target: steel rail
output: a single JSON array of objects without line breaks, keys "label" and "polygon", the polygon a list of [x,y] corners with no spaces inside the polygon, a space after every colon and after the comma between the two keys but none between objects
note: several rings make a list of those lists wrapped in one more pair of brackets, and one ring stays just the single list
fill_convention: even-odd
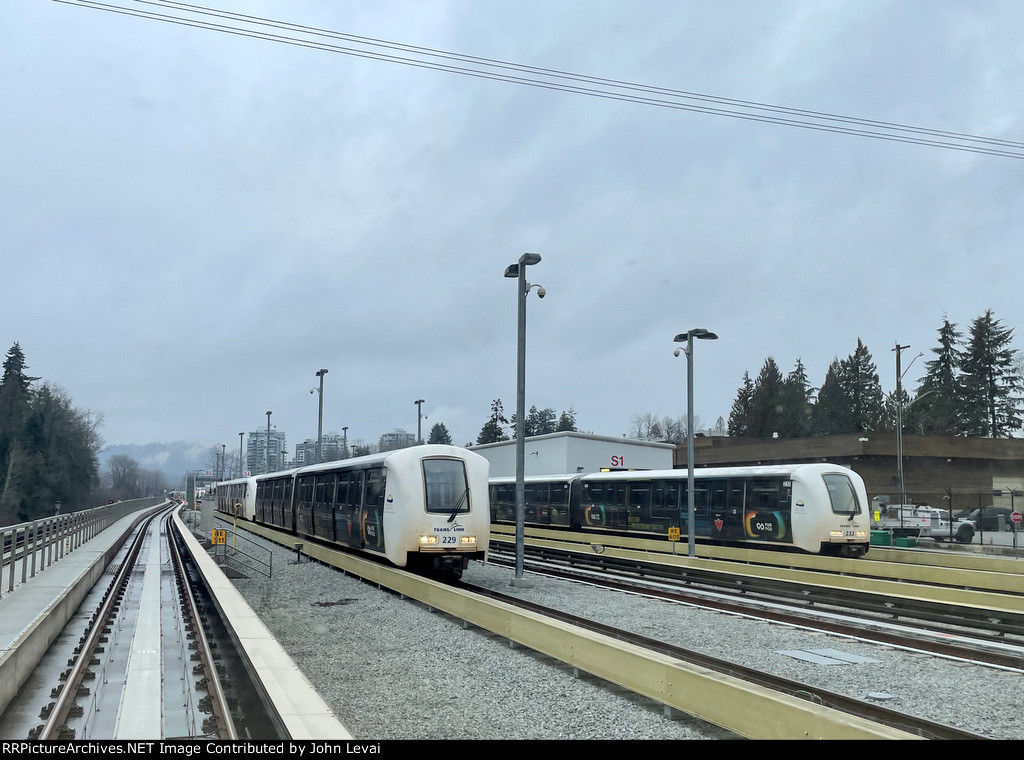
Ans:
[{"label": "steel rail", "polygon": [[[781,603],[762,602],[743,595],[724,597],[718,594],[695,592],[688,584],[686,588],[654,586],[655,583],[671,584],[679,579],[660,575],[656,581],[650,574],[638,580],[591,572],[587,574],[577,567],[535,564],[531,562],[533,572],[573,582],[582,582],[602,588],[638,594],[713,610],[826,632],[867,641],[1020,672],[1024,672],[1024,644],[1018,645],[1013,653],[1002,639],[982,638],[973,646],[963,643],[966,635],[959,641],[950,640],[947,628],[923,627],[926,631],[940,633],[941,639],[922,638],[919,631],[902,634],[878,627],[888,622],[877,617],[866,617],[853,624],[834,619],[837,614],[822,608],[832,604],[811,604],[801,601],[804,608],[812,608],[822,614],[780,607]],[[506,554],[492,551],[489,561],[495,564],[510,565]],[[999,645],[999,649],[986,648],[980,645]]]},{"label": "steel rail", "polygon": [[122,594],[134,570],[147,530],[158,515],[152,514],[143,520],[134,534],[126,555],[102,600],[100,607],[91,619],[91,626],[79,648],[77,657],[57,695],[53,706],[35,738],[42,740],[54,740],[64,738],[61,734],[66,727],[66,721],[90,666],[91,655],[99,644],[105,627],[114,615]]},{"label": "steel rail", "polygon": [[798,698],[927,739],[960,740],[985,738],[976,734],[915,716],[894,711],[817,687],[774,675],[661,641],[559,610],[463,582],[460,586],[480,595],[633,645],[760,686],[789,696]]},{"label": "steel rail", "polygon": [[224,740],[235,740],[241,738],[233,718],[225,690],[218,673],[209,639],[204,628],[198,603],[186,570],[175,536],[170,513],[165,517],[167,528],[167,537],[174,571],[177,579],[180,598],[183,607],[190,620],[206,679],[206,689],[211,698],[211,707],[216,718],[218,738]]}]

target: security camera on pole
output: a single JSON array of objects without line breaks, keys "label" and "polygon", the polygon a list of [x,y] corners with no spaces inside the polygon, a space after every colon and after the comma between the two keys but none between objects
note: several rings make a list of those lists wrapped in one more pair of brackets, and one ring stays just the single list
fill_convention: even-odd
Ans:
[{"label": "security camera on pole", "polygon": [[516,424],[516,558],[515,575],[510,585],[515,586],[529,586],[528,582],[523,579],[525,543],[525,480],[524,476],[525,460],[525,360],[526,326],[526,297],[532,287],[538,287],[538,297],[543,298],[546,294],[545,289],[538,285],[528,283],[525,278],[526,267],[541,262],[541,255],[533,253],[524,253],[517,263],[510,264],[505,270],[504,277],[517,279],[517,401]]}]

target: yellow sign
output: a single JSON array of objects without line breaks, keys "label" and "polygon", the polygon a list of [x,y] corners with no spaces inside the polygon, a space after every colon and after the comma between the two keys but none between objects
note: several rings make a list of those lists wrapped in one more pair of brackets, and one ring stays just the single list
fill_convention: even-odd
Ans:
[{"label": "yellow sign", "polygon": [[668,530],[668,539],[671,541],[680,541],[680,527],[669,527]]},{"label": "yellow sign", "polygon": [[226,531],[221,529],[217,529],[212,531],[211,543],[216,544],[226,544]]}]

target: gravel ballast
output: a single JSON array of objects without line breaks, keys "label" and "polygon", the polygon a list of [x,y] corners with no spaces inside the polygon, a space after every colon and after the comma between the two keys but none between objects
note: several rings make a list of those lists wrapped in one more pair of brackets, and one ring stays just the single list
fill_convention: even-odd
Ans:
[{"label": "gravel ballast", "polygon": [[[356,738],[378,740],[412,739],[449,740],[583,739],[654,740],[735,738],[728,731],[687,716],[667,715],[662,705],[589,676],[542,655],[510,645],[508,641],[304,557],[297,564],[295,552],[255,538],[273,551],[273,578],[256,575],[234,581],[237,588]],[[853,697],[882,701],[886,706],[997,739],[1023,739],[1024,732],[1014,704],[1024,685],[1020,674],[680,605],[527,574],[530,588],[511,588],[512,569],[472,562],[465,576],[468,581],[543,604]],[[864,660],[842,665],[812,664],[784,653],[811,649],[835,649]]]}]

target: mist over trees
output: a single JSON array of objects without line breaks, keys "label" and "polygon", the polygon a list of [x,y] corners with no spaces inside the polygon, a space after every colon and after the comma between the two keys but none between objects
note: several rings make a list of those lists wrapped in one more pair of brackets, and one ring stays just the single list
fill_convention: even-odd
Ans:
[{"label": "mist over trees", "polygon": [[53,514],[59,507],[63,512],[94,505],[88,503],[99,483],[97,456],[101,442],[97,432],[103,417],[94,413],[76,409],[66,391],[50,383],[36,384],[42,378],[29,376],[26,357],[16,341],[6,354],[0,386],[0,524],[23,522]]}]

